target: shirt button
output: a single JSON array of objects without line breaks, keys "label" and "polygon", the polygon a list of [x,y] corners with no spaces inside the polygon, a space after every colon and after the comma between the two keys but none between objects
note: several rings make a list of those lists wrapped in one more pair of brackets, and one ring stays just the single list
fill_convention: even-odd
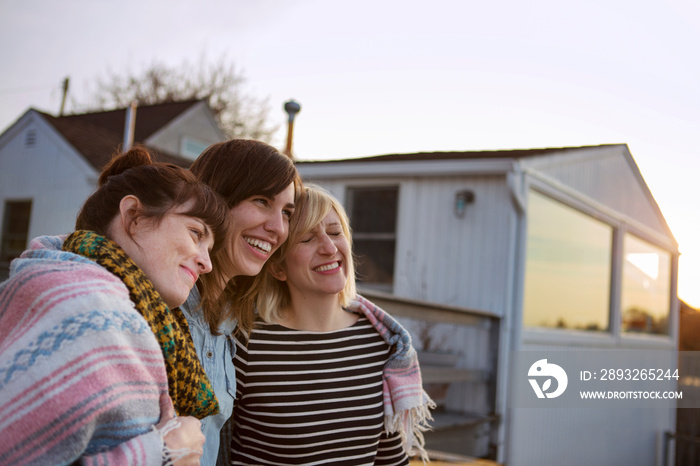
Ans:
[{"label": "shirt button", "polygon": [[207,351],[206,353],[206,357],[210,359],[213,357],[213,352],[211,351]]}]

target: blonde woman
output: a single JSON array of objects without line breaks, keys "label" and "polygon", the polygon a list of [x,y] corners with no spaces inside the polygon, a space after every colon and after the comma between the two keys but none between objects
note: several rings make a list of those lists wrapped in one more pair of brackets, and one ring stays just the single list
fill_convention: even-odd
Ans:
[{"label": "blonde woman", "polygon": [[423,390],[417,360],[407,332],[383,311],[356,294],[351,238],[347,215],[338,201],[320,187],[307,186],[298,204],[287,242],[266,265],[261,277],[263,283],[257,302],[259,320],[251,332],[240,335],[234,360],[238,376],[231,457],[231,464],[281,464],[406,465],[412,449],[423,452],[422,430],[426,429],[432,402]]}]

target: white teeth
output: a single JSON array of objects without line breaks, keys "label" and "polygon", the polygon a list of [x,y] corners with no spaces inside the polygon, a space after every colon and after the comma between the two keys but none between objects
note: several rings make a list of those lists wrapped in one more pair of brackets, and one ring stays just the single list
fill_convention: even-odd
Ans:
[{"label": "white teeth", "polygon": [[339,262],[335,262],[333,263],[317,267],[313,270],[321,272],[335,269],[339,267]]},{"label": "white teeth", "polygon": [[266,253],[268,253],[271,251],[272,245],[268,242],[257,239],[251,238],[245,238],[246,242],[247,242],[251,245],[261,250]]}]

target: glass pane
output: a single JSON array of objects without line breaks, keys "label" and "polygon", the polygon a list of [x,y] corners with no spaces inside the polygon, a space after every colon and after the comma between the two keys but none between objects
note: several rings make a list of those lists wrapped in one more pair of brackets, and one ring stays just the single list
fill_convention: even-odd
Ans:
[{"label": "glass pane", "polygon": [[209,146],[205,143],[188,137],[184,137],[181,142],[181,154],[188,157],[196,158]]},{"label": "glass pane", "polygon": [[380,188],[373,187],[371,188],[351,188],[348,190],[351,208],[350,216],[352,227],[355,232],[370,233],[395,233],[396,227],[398,188],[394,187]]},{"label": "glass pane", "polygon": [[607,331],[609,327],[609,310],[613,227],[540,194],[531,190],[529,198],[523,324],[530,327],[560,328],[593,331]]},{"label": "glass pane", "polygon": [[393,284],[395,240],[354,240],[354,251],[357,258],[357,277],[360,282],[389,284]]},{"label": "glass pane", "polygon": [[622,291],[621,299],[622,319],[622,330],[628,332],[638,332],[656,334],[669,334],[668,321],[670,310],[671,254],[634,236],[627,234],[624,239],[624,253]]}]

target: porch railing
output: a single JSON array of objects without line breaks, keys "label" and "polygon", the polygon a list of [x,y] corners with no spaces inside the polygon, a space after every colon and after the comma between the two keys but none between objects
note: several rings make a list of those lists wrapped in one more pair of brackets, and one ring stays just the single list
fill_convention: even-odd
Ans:
[{"label": "porch railing", "polygon": [[424,387],[439,406],[434,413],[433,430],[426,434],[426,445],[427,449],[462,455],[495,459],[495,448],[500,414],[495,410],[497,366],[500,328],[500,317],[489,312],[398,297],[385,293],[361,288],[360,293],[394,316],[411,334],[414,346],[418,352]]}]

